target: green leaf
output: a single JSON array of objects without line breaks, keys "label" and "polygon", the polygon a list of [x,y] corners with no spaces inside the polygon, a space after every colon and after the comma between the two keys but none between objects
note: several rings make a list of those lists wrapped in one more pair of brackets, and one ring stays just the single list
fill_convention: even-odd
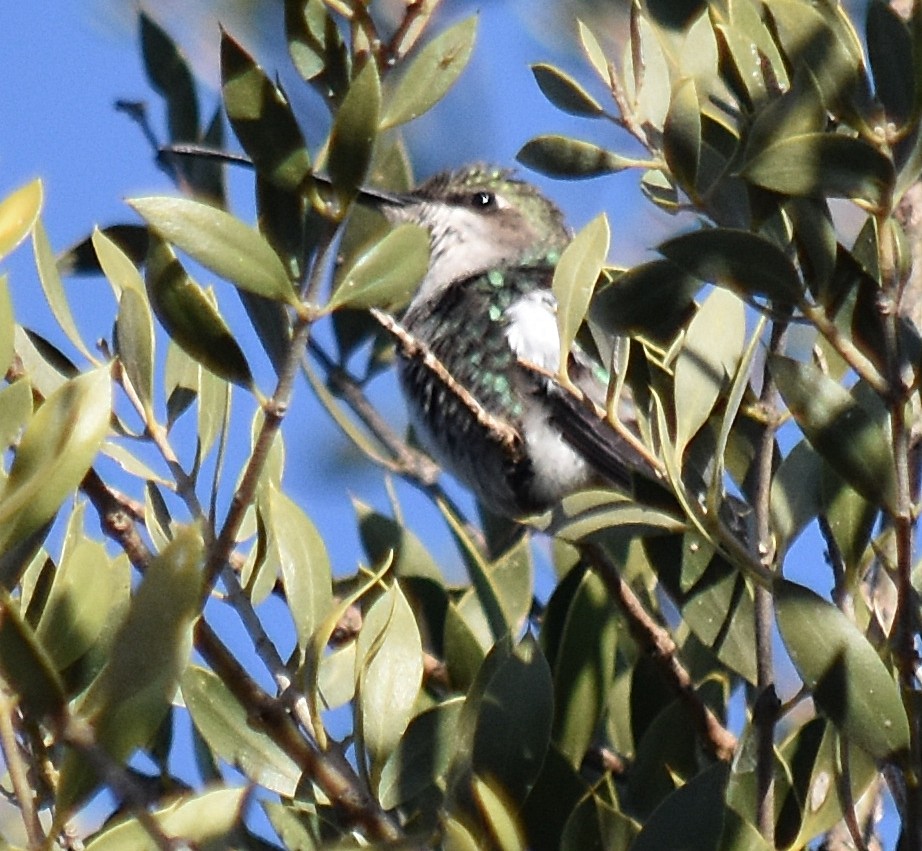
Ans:
[{"label": "green leaf", "polygon": [[775,607],[779,630],[797,671],[810,691],[819,710],[853,743],[861,747],[877,760],[885,760],[908,751],[910,731],[898,686],[872,646],[856,627],[838,608],[803,586],[782,579],[774,590]]},{"label": "green leaf", "polygon": [[780,392],[793,417],[813,447],[831,466],[842,477],[867,499],[876,504],[893,509],[896,503],[895,467],[887,429],[879,417],[870,412],[846,389],[823,374],[818,367],[779,356],[772,356],[769,363]]},{"label": "green leaf", "polygon": [[644,161],[624,157],[590,142],[559,135],[542,135],[531,140],[522,147],[516,156],[517,160],[525,166],[548,176],[569,179],[581,179],[616,173],[625,169],[647,165]]},{"label": "green leaf", "polygon": [[4,486],[0,492],[0,552],[37,530],[52,518],[65,498],[76,489],[92,463],[108,431],[112,404],[111,383],[107,367],[85,373],[64,383],[47,399],[31,419],[21,440]]},{"label": "green leaf", "polygon": [[746,337],[746,321],[744,304],[735,296],[724,289],[715,289],[705,300],[689,325],[675,364],[674,387],[676,422],[675,452],[680,458],[689,442],[710,417],[715,405],[738,368]]},{"label": "green leaf", "polygon": [[607,87],[611,87],[611,77],[608,60],[603,51],[597,38],[588,25],[578,18],[577,23],[579,39],[585,54],[599,77]]},{"label": "green leaf", "polygon": [[815,197],[838,197],[862,200],[876,209],[885,209],[889,206],[895,182],[894,166],[892,160],[863,140],[826,132],[812,132],[786,137],[757,153],[745,162],[739,174],[750,182],[785,195]]},{"label": "green leaf", "polygon": [[357,702],[356,709],[356,733],[359,744],[367,752],[370,763],[373,786],[377,788],[384,762],[399,743],[412,716],[423,675],[421,638],[412,611],[398,584],[394,583],[368,610],[358,639],[356,657]]},{"label": "green leaf", "polygon": [[456,697],[436,705],[414,717],[394,750],[388,758],[382,770],[378,790],[378,798],[382,807],[389,810],[415,798],[440,780],[448,769],[455,750],[457,726],[464,698]]},{"label": "green leaf", "polygon": [[426,578],[440,584],[444,581],[439,566],[420,539],[408,528],[397,521],[373,510],[363,502],[353,498],[353,506],[359,521],[359,531],[363,547],[370,563],[380,563],[389,552],[393,552],[393,571],[398,578],[417,577]]},{"label": "green leaf", "polygon": [[276,185],[294,191],[300,189],[311,174],[310,157],[301,132],[287,100],[277,85],[273,83],[240,44],[222,31],[221,46],[221,65],[223,98],[226,111],[234,131],[259,174],[264,175]]},{"label": "green leaf", "polygon": [[[607,255],[610,241],[610,231],[607,217],[603,212],[581,229],[563,251],[554,272],[552,291],[557,300],[557,323],[560,340],[561,352],[570,352],[577,333],[585,317],[594,289]],[[568,359],[562,356],[560,370],[566,376]]]},{"label": "green leaf", "polygon": [[19,440],[20,433],[27,424],[33,413],[33,406],[32,389],[27,378],[21,378],[0,389],[0,452],[4,452],[12,445]]},{"label": "green leaf", "polygon": [[5,375],[13,359],[15,352],[14,340],[15,328],[15,322],[12,302],[10,296],[7,274],[0,274],[0,371]]},{"label": "green leaf", "polygon": [[412,61],[404,64],[404,69],[394,89],[384,97],[384,111],[380,124],[380,130],[388,129],[412,120],[427,111],[444,97],[467,65],[473,49],[477,26],[477,16],[471,16],[444,30],[424,46]]},{"label": "green leaf", "polygon": [[239,288],[297,307],[299,302],[284,267],[277,254],[259,233],[224,211],[198,202],[182,198],[158,197],[135,198],[128,202],[161,237],[186,252],[197,261]]},{"label": "green leaf", "polygon": [[272,576],[281,574],[289,609],[295,622],[299,646],[303,651],[314,631],[328,614],[333,604],[330,563],[323,539],[308,517],[295,502],[272,484],[268,484],[261,494],[260,506],[267,523],[266,559]]},{"label": "green leaf", "polygon": [[[76,708],[78,715],[93,727],[96,741],[117,761],[123,761],[137,748],[148,742],[166,713],[189,659],[192,643],[192,627],[201,606],[203,540],[197,528],[184,526],[158,556],[152,559],[131,602],[125,619],[115,635],[109,660]],[[94,787],[96,776],[81,753],[71,750],[65,755],[56,804],[63,813],[79,803]]]},{"label": "green leaf", "polygon": [[785,304],[798,303],[801,297],[802,285],[794,266],[782,250],[765,238],[749,232],[727,228],[706,228],[673,238],[660,245],[658,251],[681,268],[702,281],[717,284],[745,296],[762,296]]},{"label": "green leaf", "polygon": [[682,836],[682,851],[711,851],[718,846],[723,831],[725,807],[724,796],[729,770],[728,764],[719,762],[707,768],[667,797],[647,820],[631,847],[632,851],[660,851],[665,848],[675,847],[676,838]]},{"label": "green leaf", "polygon": [[280,747],[247,708],[241,704],[216,674],[204,668],[192,665],[188,667],[181,679],[182,696],[194,724],[216,757],[235,767],[253,783],[286,797],[293,796],[298,786],[302,771],[298,764]]},{"label": "green leaf", "polygon": [[125,375],[148,413],[152,411],[153,395],[154,346],[154,329],[150,306],[144,294],[133,288],[127,288],[122,291],[116,323],[115,334],[116,353],[120,359]]},{"label": "green leaf", "polygon": [[[248,797],[248,788],[217,788],[196,796],[185,795],[165,807],[150,814],[166,836],[181,837],[184,842],[203,848],[231,847],[234,843]],[[151,837],[146,826],[135,818],[129,818],[106,828],[86,845],[86,851],[123,851],[128,848],[138,851],[156,851],[160,846]]]},{"label": "green leaf", "polygon": [[28,713],[30,718],[41,719],[49,715],[55,715],[65,707],[67,698],[65,685],[57,671],[54,662],[36,637],[34,631],[21,614],[18,603],[11,598],[5,589],[0,588],[0,669],[5,683]]},{"label": "green leaf", "polygon": [[682,188],[693,197],[697,188],[699,168],[702,154],[702,122],[699,101],[694,79],[683,79],[674,88],[664,126],[663,137],[663,152],[671,173]]},{"label": "green leaf", "polygon": [[[117,243],[101,230],[94,228],[91,241],[99,266],[118,298],[124,289],[134,289],[140,293],[144,293],[144,282],[134,260],[125,253]],[[145,248],[149,247],[149,237],[145,228]]]},{"label": "green leaf", "polygon": [[770,509],[771,525],[779,551],[783,554],[803,530],[823,509],[821,486],[823,462],[807,440],[803,440],[792,449],[784,459],[773,477],[771,486]]},{"label": "green leaf", "polygon": [[296,800],[290,804],[266,800],[259,801],[270,823],[287,851],[316,851],[320,843],[318,831],[314,829],[315,815],[311,806]]},{"label": "green leaf", "polygon": [[641,536],[647,534],[661,534],[665,532],[680,532],[685,530],[686,524],[682,519],[660,510],[643,506],[635,500],[609,490],[586,490],[566,497],[548,515],[544,515],[535,525],[552,536],[570,541],[593,540],[594,536],[604,536],[609,530],[617,528]]},{"label": "green leaf", "polygon": [[553,730],[553,742],[574,768],[578,769],[594,736],[613,681],[618,633],[618,625],[609,595],[602,580],[593,572],[586,571],[570,601],[553,662],[555,704]]},{"label": "green leaf", "polygon": [[152,308],[169,336],[190,356],[218,376],[247,388],[253,388],[253,378],[245,357],[233,334],[201,287],[189,276],[168,244],[160,239],[152,239],[147,264],[147,288]]},{"label": "green leaf", "polygon": [[143,11],[140,15],[140,39],[146,74],[152,86],[167,102],[170,141],[197,141],[199,133],[199,116],[197,95],[193,77],[188,65],[173,41],[162,28]]},{"label": "green leaf", "polygon": [[583,117],[599,117],[604,111],[602,107],[577,81],[561,70],[549,64],[539,63],[531,65],[531,70],[540,89],[547,99],[558,108],[567,113]]},{"label": "green leaf", "polygon": [[73,345],[89,360],[94,360],[83,341],[74,321],[52,249],[40,218],[34,222],[33,235],[33,245],[35,262],[43,292],[57,322]]},{"label": "green leaf", "polygon": [[[662,129],[668,108],[672,86],[669,64],[664,51],[658,28],[642,12],[634,18],[636,38],[640,41],[626,51],[623,75],[627,97],[633,104],[633,113],[635,120],[642,124],[648,122],[658,129]],[[639,67],[634,67],[634,56],[643,59]]]},{"label": "green leaf", "polygon": [[913,64],[913,45],[911,35],[905,23],[895,10],[881,0],[875,0],[868,4],[866,30],[868,54],[875,84],[876,95],[882,102],[887,112],[887,118],[900,127],[910,116],[915,98],[915,76]]},{"label": "green leaf", "polygon": [[518,821],[517,810],[503,793],[502,788],[495,788],[497,785],[493,777],[486,779],[476,776],[472,780],[472,792],[478,808],[496,848],[500,851],[518,851],[524,847],[524,841]]},{"label": "green leaf", "polygon": [[327,306],[328,311],[342,307],[362,308],[375,306],[385,308],[405,305],[428,270],[429,262],[429,236],[426,230],[414,224],[400,224],[375,242],[357,257],[351,266],[340,275],[335,289]]},{"label": "green leaf", "polygon": [[43,187],[41,181],[36,179],[10,194],[0,202],[0,259],[2,259],[17,247],[31,231],[37,221],[43,202]]},{"label": "green leaf", "polygon": [[381,89],[377,67],[374,59],[369,59],[353,79],[343,100],[335,115],[329,141],[329,154],[328,167],[334,187],[347,198],[352,196],[364,180],[370,163],[380,121]]},{"label": "green leaf", "polygon": [[36,628],[36,636],[45,648],[60,672],[85,654],[97,640],[107,623],[110,610],[124,589],[123,583],[128,577],[121,574],[107,554],[103,544],[84,536],[82,525],[83,512],[82,507],[71,516],[69,534],[74,538],[65,549],[55,572],[51,587]]}]

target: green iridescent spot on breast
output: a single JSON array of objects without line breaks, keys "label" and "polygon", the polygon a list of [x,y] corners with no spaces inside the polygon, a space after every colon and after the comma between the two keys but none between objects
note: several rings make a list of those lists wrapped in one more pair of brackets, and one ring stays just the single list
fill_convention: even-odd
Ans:
[{"label": "green iridescent spot on breast", "polygon": [[495,374],[492,381],[493,389],[496,393],[503,395],[509,392],[510,386],[509,380],[507,379],[505,375],[499,374]]},{"label": "green iridescent spot on breast", "polygon": [[501,306],[496,304],[492,304],[489,308],[488,314],[491,321],[496,322],[500,321],[502,319],[504,312]]},{"label": "green iridescent spot on breast", "polygon": [[487,274],[487,279],[490,285],[495,288],[499,288],[503,286],[504,282],[504,274],[498,269],[490,269]]}]

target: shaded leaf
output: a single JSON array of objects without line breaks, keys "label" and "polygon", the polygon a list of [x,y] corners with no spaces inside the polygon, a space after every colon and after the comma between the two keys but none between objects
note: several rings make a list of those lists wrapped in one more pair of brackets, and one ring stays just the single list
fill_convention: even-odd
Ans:
[{"label": "shaded leaf", "polygon": [[376,63],[369,59],[353,79],[346,94],[335,115],[329,141],[328,169],[334,186],[348,198],[352,196],[364,180],[370,163],[374,144],[378,131],[381,101],[381,87]]},{"label": "shaded leaf", "polygon": [[279,89],[240,44],[222,31],[221,46],[221,65],[223,98],[226,111],[234,131],[259,174],[281,187],[292,190],[301,188],[311,173],[310,157],[301,132],[287,100]]},{"label": "shaded leaf", "polygon": [[745,296],[762,296],[784,303],[797,303],[801,297],[802,287],[797,271],[783,251],[765,238],[749,232],[727,228],[706,228],[670,239],[658,247],[659,252],[681,268],[704,282],[710,282],[730,289]]},{"label": "shaded leaf", "polygon": [[603,112],[602,106],[573,78],[561,70],[549,64],[539,63],[530,67],[538,85],[545,97],[558,108],[565,112],[582,117],[599,117]]},{"label": "shaded leaf", "polygon": [[590,142],[559,135],[541,135],[527,142],[516,155],[516,159],[525,166],[552,177],[571,179],[581,179],[616,173],[625,169],[644,165],[643,161],[622,156]]},{"label": "shaded leaf", "polygon": [[162,196],[132,199],[129,203],[161,237],[186,252],[197,261],[236,286],[254,293],[298,307],[299,302],[280,259],[261,235],[238,219],[219,209],[192,200]]},{"label": "shaded leaf", "polygon": [[351,266],[341,274],[326,309],[334,310],[340,307],[360,308],[376,306],[386,308],[403,305],[407,302],[426,273],[429,265],[429,236],[426,230],[414,224],[400,224],[374,243],[356,258]]},{"label": "shaded leaf", "polygon": [[[608,252],[610,237],[610,231],[607,217],[603,212],[581,229],[563,251],[554,272],[552,290],[557,302],[557,324],[560,341],[560,352],[570,352],[577,333],[585,317],[598,278]],[[561,358],[561,373],[566,374],[568,358]]]},{"label": "shaded leaf", "polygon": [[122,292],[119,302],[119,312],[116,320],[115,337],[116,351],[129,382],[138,396],[146,411],[150,414],[153,400],[154,338],[153,320],[149,304],[143,293],[133,288],[126,288]]},{"label": "shaded leaf", "polygon": [[329,94],[338,99],[348,82],[349,66],[349,56],[335,21],[322,0],[285,0],[285,29],[289,53],[296,68],[305,81],[315,81],[319,84],[325,83]]},{"label": "shaded leaf", "polygon": [[692,194],[697,187],[702,145],[702,125],[699,101],[694,79],[684,79],[678,83],[673,91],[663,130],[663,152],[672,174],[687,193]]},{"label": "shaded leaf", "polygon": [[108,369],[102,368],[85,373],[63,384],[49,396],[31,419],[20,442],[7,479],[0,493],[0,551],[25,538],[51,519],[64,499],[77,488],[93,461],[108,431],[112,402],[111,384]]},{"label": "shaded leaf", "polygon": [[0,202],[0,260],[4,257],[23,241],[30,232],[38,218],[43,202],[43,187],[41,181],[36,179],[10,194]]},{"label": "shaded leaf", "polygon": [[907,750],[909,746],[909,725],[896,682],[866,638],[838,608],[801,585],[781,579],[774,589],[775,608],[780,633],[798,673],[811,693],[817,706],[850,741],[866,750],[875,759],[888,759]]},{"label": "shaded leaf", "polygon": [[771,525],[779,551],[783,553],[811,521],[818,516],[823,507],[821,485],[823,461],[807,441],[803,440],[794,447],[784,459],[773,477],[771,486],[770,509]]},{"label": "shaded leaf", "polygon": [[189,666],[182,677],[181,684],[183,699],[196,727],[216,756],[239,770],[252,782],[284,796],[293,797],[303,771],[298,765],[271,737],[247,707],[241,704],[216,674],[200,666]]},{"label": "shaded leaf", "polygon": [[148,257],[146,281],[152,308],[169,336],[191,357],[220,377],[248,388],[252,387],[253,378],[245,357],[233,334],[201,287],[190,277],[168,244],[161,240],[152,240]]},{"label": "shaded leaf", "polygon": [[386,95],[380,125],[381,131],[410,121],[429,110],[448,92],[466,66],[473,50],[477,26],[477,16],[471,16],[443,30],[423,47],[415,58],[408,63],[404,62],[404,69],[395,88]]},{"label": "shaded leaf", "polygon": [[868,53],[874,80],[876,94],[886,109],[888,119],[900,126],[910,117],[915,97],[915,75],[913,63],[913,43],[909,30],[897,12],[882,0],[875,0],[867,6],[866,34]]},{"label": "shaded leaf", "polygon": [[770,360],[770,367],[782,396],[792,415],[816,451],[854,488],[873,503],[893,508],[896,498],[895,467],[887,430],[882,422],[857,401],[849,391],[823,374],[816,366],[773,355]]},{"label": "shaded leaf", "polygon": [[[203,539],[195,527],[183,527],[161,553],[152,559],[136,592],[132,598],[127,615],[113,639],[112,652],[107,664],[77,706],[76,713],[93,727],[96,741],[116,760],[122,761],[151,738],[166,712],[188,662],[192,639],[192,626],[201,606]],[[56,803],[66,812],[92,790],[96,779],[93,771],[80,752],[72,750],[65,755]]]},{"label": "shaded leaf", "polygon": [[142,11],[140,15],[140,39],[146,74],[153,88],[165,98],[167,105],[170,141],[196,141],[199,133],[199,116],[197,95],[191,70],[173,40],[152,18]]},{"label": "shaded leaf", "polygon": [[862,200],[880,210],[889,206],[895,180],[894,166],[890,159],[863,140],[826,132],[814,132],[785,137],[766,148],[744,163],[740,173],[746,180],[770,190],[788,195],[814,197],[838,197]]}]

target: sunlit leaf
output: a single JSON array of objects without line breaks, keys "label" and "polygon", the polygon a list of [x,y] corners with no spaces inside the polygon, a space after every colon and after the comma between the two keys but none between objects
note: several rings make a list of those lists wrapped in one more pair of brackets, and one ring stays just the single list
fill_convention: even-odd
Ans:
[{"label": "sunlit leaf", "polygon": [[181,680],[182,695],[193,722],[216,756],[239,770],[252,782],[284,796],[293,796],[302,772],[295,761],[277,744],[263,727],[251,717],[247,707],[240,703],[216,674],[199,666],[189,666]]},{"label": "sunlit leaf", "polygon": [[[417,56],[409,62],[405,62],[398,82],[395,88],[385,96],[380,128],[384,130],[407,122],[426,112],[446,94],[466,66],[473,49],[477,25],[477,16],[472,16],[442,31],[423,47]],[[425,81],[425,85],[420,85],[420,81]]]},{"label": "sunlit leaf", "polygon": [[780,581],[774,591],[775,607],[780,632],[793,662],[818,707],[850,741],[861,747],[879,761],[905,752],[909,746],[909,726],[898,686],[873,647],[857,628],[838,608],[803,586],[787,581]]},{"label": "sunlit leaf", "polygon": [[356,258],[351,267],[343,272],[327,306],[331,310],[345,306],[356,308],[376,306],[386,308],[405,304],[427,272],[429,263],[429,237],[427,231],[416,225],[407,223],[398,226],[387,233]]},{"label": "sunlit leaf", "polygon": [[298,306],[298,300],[284,267],[279,258],[266,241],[258,232],[224,211],[192,200],[161,196],[132,199],[129,203],[161,237],[184,251],[203,265],[238,287],[275,300]]},{"label": "sunlit leaf", "polygon": [[37,220],[43,201],[43,188],[40,180],[34,180],[9,195],[0,202],[0,260],[8,254],[27,237]]},{"label": "sunlit leaf", "polygon": [[[584,320],[595,286],[608,252],[610,237],[610,231],[607,217],[603,212],[580,230],[564,250],[555,269],[552,286],[552,290],[557,300],[557,324],[562,352],[569,352],[580,326]],[[568,358],[561,358],[561,372],[566,375]]]},{"label": "sunlit leaf", "polygon": [[149,304],[144,294],[133,288],[127,288],[122,291],[116,323],[116,352],[120,359],[127,378],[146,410],[150,413],[153,399],[154,339],[153,320]]},{"label": "sunlit leaf", "polygon": [[19,445],[4,487],[0,494],[0,551],[26,537],[51,519],[64,499],[77,487],[92,463],[108,430],[112,403],[111,382],[107,368],[100,368],[81,375],[63,384],[43,403],[29,423]]}]

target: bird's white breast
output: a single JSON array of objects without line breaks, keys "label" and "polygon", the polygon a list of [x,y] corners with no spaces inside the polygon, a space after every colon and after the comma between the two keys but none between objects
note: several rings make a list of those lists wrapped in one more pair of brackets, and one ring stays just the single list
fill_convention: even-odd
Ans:
[{"label": "bird's white breast", "polygon": [[560,365],[560,346],[556,315],[556,301],[553,295],[545,290],[536,290],[524,296],[508,308],[505,313],[506,325],[506,337],[511,349],[519,359],[532,363],[550,372],[556,372]]}]

